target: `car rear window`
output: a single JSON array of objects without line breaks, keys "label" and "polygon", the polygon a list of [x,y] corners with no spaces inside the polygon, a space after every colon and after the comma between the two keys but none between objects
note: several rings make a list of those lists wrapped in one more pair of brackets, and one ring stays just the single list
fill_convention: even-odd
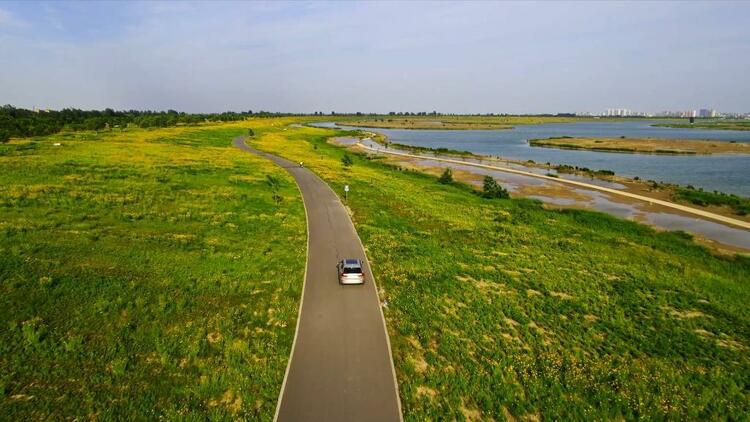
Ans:
[{"label": "car rear window", "polygon": [[344,267],[343,272],[346,274],[357,274],[362,273],[362,272],[361,268],[357,267]]}]

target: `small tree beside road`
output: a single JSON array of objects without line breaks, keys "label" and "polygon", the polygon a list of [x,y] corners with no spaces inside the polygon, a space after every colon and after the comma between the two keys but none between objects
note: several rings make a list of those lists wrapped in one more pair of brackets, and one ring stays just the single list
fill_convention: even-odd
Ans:
[{"label": "small tree beside road", "polygon": [[279,179],[272,175],[266,175],[266,183],[272,191],[272,198],[278,206],[282,201],[283,197],[278,193],[280,188],[281,183]]},{"label": "small tree beside road", "polygon": [[353,160],[350,155],[349,155],[345,153],[343,157],[341,159],[343,165],[347,168],[353,165]]},{"label": "small tree beside road", "polygon": [[494,198],[505,199],[510,197],[508,191],[499,184],[495,179],[490,176],[485,176],[483,183],[483,189],[482,196],[486,198]]},{"label": "small tree beside road", "polygon": [[438,182],[442,184],[449,184],[453,182],[453,179],[452,172],[451,168],[446,168],[445,170],[440,177],[439,176]]}]

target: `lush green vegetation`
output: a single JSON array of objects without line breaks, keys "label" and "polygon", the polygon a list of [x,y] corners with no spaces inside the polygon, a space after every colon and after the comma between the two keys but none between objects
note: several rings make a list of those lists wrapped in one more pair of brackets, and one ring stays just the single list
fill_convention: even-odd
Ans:
[{"label": "lush green vegetation", "polygon": [[407,420],[536,417],[547,419],[743,419],[750,411],[750,285],[750,260],[745,257],[716,256],[681,233],[659,233],[643,225],[588,211],[544,209],[539,202],[521,199],[487,199],[461,183],[439,184],[434,176],[399,169],[326,143],[333,130],[288,125],[304,119],[258,119],[217,127],[67,133],[0,145],[0,316],[5,324],[0,333],[0,410],[3,419],[269,419],[272,415],[291,344],[303,273],[305,244],[303,207],[290,177],[267,161],[230,148],[231,139],[252,129],[254,146],[303,162],[337,189],[350,184],[349,207],[372,262],[385,310]]},{"label": "lush green vegetation", "polygon": [[463,184],[438,184],[435,177],[391,167],[381,161],[354,155],[354,165],[345,171],[339,163],[344,151],[325,142],[331,130],[303,128],[282,131],[257,129],[253,145],[305,163],[335,187],[351,185],[348,204],[372,262],[388,324],[406,420],[436,420],[525,417],[555,420],[669,419],[682,420],[745,419],[750,411],[750,312],[745,304],[750,300],[750,260],[744,257],[715,256],[682,233],[655,231],[643,225],[599,213],[576,210],[546,210],[536,201],[520,199],[485,199]]},{"label": "lush green vegetation", "polygon": [[173,127],[179,125],[194,125],[211,122],[226,122],[243,120],[250,116],[267,117],[278,114],[262,111],[255,114],[251,111],[238,113],[232,112],[205,114],[192,114],[171,110],[164,112],[131,110],[127,111],[116,111],[112,109],[86,111],[77,109],[49,110],[40,110],[34,111],[6,105],[0,108],[0,143],[14,137],[42,136],[56,133],[61,131],[98,130],[133,126],[142,128],[163,127]]},{"label": "lush green vegetation", "polygon": [[349,154],[344,154],[341,159],[341,161],[344,167],[348,167],[352,165],[354,161],[353,160]]},{"label": "lush green vegetation", "polygon": [[496,181],[493,177],[489,176],[485,176],[483,180],[483,186],[482,197],[490,199],[506,199],[510,197],[509,192]]},{"label": "lush green vegetation", "polygon": [[750,119],[698,119],[693,123],[666,123],[654,124],[653,126],[680,128],[708,129],[731,130],[750,130]]},{"label": "lush green vegetation", "polygon": [[675,190],[673,195],[675,199],[689,202],[696,205],[703,206],[715,205],[716,206],[727,206],[731,208],[735,214],[743,216],[750,214],[750,198],[741,197],[737,195],[718,192],[709,192],[702,189],[696,189],[690,186],[686,188],[675,185],[671,187]]},{"label": "lush green vegetation", "polygon": [[438,182],[444,184],[449,184],[453,182],[454,181],[452,172],[451,168],[446,168],[439,178],[438,177]]},{"label": "lush green vegetation", "polygon": [[[583,167],[567,165],[564,164],[562,165],[553,166],[555,170],[560,173],[581,173],[586,174],[590,176],[612,176],[615,174],[614,171],[605,169],[592,170],[587,167]],[[546,163],[549,165],[551,163]]]},{"label": "lush green vegetation", "polygon": [[305,223],[303,207],[293,180],[274,164],[230,147],[231,138],[248,132],[244,126],[69,133],[0,145],[0,406],[1,420],[145,420],[272,419],[292,341],[305,263]]},{"label": "lush green vegetation", "polygon": [[422,153],[426,152],[439,154],[444,155],[449,155],[467,157],[478,157],[477,155],[471,152],[463,150],[458,150],[440,147],[441,148],[434,148],[415,146],[391,142],[387,142],[386,146],[398,149],[418,153]]}]

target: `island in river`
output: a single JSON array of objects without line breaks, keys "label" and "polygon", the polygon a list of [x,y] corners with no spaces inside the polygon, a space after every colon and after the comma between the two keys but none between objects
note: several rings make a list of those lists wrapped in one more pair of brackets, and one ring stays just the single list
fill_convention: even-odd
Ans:
[{"label": "island in river", "polygon": [[740,143],[705,140],[638,138],[604,138],[570,137],[564,136],[541,139],[532,139],[528,141],[531,146],[538,147],[569,149],[576,149],[607,152],[683,155],[703,155],[728,153],[741,154],[750,154],[750,143]]}]

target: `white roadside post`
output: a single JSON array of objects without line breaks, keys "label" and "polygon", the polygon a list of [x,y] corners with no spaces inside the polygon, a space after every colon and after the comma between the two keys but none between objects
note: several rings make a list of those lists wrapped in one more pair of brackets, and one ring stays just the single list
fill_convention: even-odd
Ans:
[{"label": "white roadside post", "polygon": [[349,200],[348,199],[348,197],[349,185],[345,185],[344,187],[345,197],[345,201]]}]

